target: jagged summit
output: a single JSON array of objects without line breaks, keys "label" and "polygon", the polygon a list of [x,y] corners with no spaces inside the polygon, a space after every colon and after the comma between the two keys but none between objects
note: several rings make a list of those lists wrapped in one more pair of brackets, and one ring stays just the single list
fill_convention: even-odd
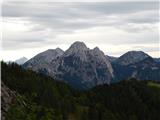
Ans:
[{"label": "jagged summit", "polygon": [[102,52],[98,47],[93,48],[95,49],[90,50],[90,53],[95,57],[96,57],[97,60],[102,61],[108,62],[110,61],[106,58],[104,52],[103,54],[103,50]]},{"label": "jagged summit", "polygon": [[101,50],[97,47],[96,47],[92,50],[96,51],[100,51]]},{"label": "jagged summit", "polygon": [[73,43],[67,51],[73,51],[77,52],[80,51],[84,51],[88,50],[87,45],[86,47],[85,43],[78,41],[77,41]]},{"label": "jagged summit", "polygon": [[94,54],[101,55],[105,56],[103,52],[104,51],[102,51],[97,47],[96,46],[93,50]]},{"label": "jagged summit", "polygon": [[84,53],[90,49],[88,48],[87,47],[83,42],[77,41],[75,42],[70,46],[68,50],[65,51],[64,56],[76,55],[80,57],[86,59],[84,58],[86,53]]},{"label": "jagged summit", "polygon": [[[93,87],[94,86],[107,83],[108,84],[113,83],[120,80],[128,78],[133,77],[144,79],[151,79],[158,80],[156,79],[160,77],[158,73],[160,69],[159,65],[156,65],[159,63],[155,63],[153,59],[148,59],[149,55],[141,51],[130,51],[124,54],[118,58],[107,56],[97,47],[93,48],[94,49],[89,49],[83,42],[77,41],[72,44],[66,51],[61,50],[60,48],[52,49],[47,50],[37,55],[30,60],[25,63],[24,66],[26,68],[32,69],[32,70],[46,74],[54,78],[56,78],[66,82],[67,83],[76,88],[84,89]],[[153,73],[153,76],[149,76],[152,75]]]},{"label": "jagged summit", "polygon": [[105,83],[109,84],[111,80],[112,80],[114,76],[112,67],[110,63],[106,58],[103,52],[97,47],[93,48],[95,49],[90,49],[82,42],[76,41],[78,42],[75,42],[70,46],[68,50],[67,50],[62,54],[57,57],[57,51],[62,51],[58,48],[54,50],[50,49],[44,52],[39,54],[40,57],[34,57],[33,60],[28,62],[25,67],[30,68],[35,71],[39,71],[51,76],[51,77],[55,77],[61,80],[63,80],[75,87],[75,86],[79,88],[89,88],[99,84],[103,84]]},{"label": "jagged summit", "polygon": [[57,51],[64,52],[61,48],[57,47],[55,50]]},{"label": "jagged summit", "polygon": [[86,45],[85,44],[85,43],[78,41],[77,41],[73,43],[70,48],[81,49],[83,50],[88,49]]}]

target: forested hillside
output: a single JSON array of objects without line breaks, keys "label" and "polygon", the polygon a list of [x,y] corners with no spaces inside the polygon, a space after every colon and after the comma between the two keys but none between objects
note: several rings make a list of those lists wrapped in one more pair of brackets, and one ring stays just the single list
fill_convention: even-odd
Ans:
[{"label": "forested hillside", "polygon": [[8,65],[1,61],[2,74],[1,75],[3,83],[13,91],[15,91],[16,95],[16,99],[12,103],[6,115],[6,120],[160,120],[160,84],[152,81],[136,81],[135,79],[122,81],[122,82],[111,85],[104,85],[98,86],[87,91],[81,91],[73,89],[65,83],[54,80],[53,78],[42,75],[29,70],[25,70],[20,66],[13,63]]}]

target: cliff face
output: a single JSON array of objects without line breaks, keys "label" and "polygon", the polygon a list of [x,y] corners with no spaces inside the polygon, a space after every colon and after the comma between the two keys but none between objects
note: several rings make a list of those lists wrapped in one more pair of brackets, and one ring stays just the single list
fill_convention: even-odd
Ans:
[{"label": "cliff face", "polygon": [[16,99],[16,93],[8,88],[3,82],[2,80],[1,83],[1,120],[5,120],[5,116],[12,102],[13,103]]},{"label": "cliff face", "polygon": [[[105,83],[110,84],[111,81],[114,77],[113,73],[113,69],[110,62],[103,52],[97,47],[93,49],[90,49],[82,42],[77,41],[71,45],[69,49],[67,49],[63,54],[62,50],[57,50],[62,52],[55,52],[59,54],[53,54],[57,49],[53,51],[50,52],[50,54],[47,52],[40,53],[38,58],[38,60],[36,56],[24,64],[24,68],[30,69],[34,71],[46,74],[54,78],[62,80],[67,83],[76,88],[83,89],[87,89],[96,86],[96,85],[105,84]],[[51,58],[51,57],[55,59],[46,59],[47,58]],[[39,58],[46,58],[44,59],[46,60],[42,59]],[[42,55],[45,53],[45,56]]]}]

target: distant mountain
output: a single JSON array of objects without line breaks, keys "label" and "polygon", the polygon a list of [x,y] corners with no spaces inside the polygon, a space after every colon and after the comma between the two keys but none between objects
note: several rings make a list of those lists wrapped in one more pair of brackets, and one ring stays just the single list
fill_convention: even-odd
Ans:
[{"label": "distant mountain", "polygon": [[152,79],[156,81],[160,81],[160,64],[159,64],[156,62],[155,61],[153,58],[149,57],[147,58],[146,58],[143,60],[134,64],[132,64],[128,67],[131,67],[135,69],[133,73],[132,72],[132,77],[134,77],[140,80],[147,80],[151,79],[150,80]]},{"label": "distant mountain", "polygon": [[16,63],[20,65],[24,64],[28,59],[26,57],[22,57],[22,58],[15,60],[15,64]]},{"label": "distant mountain", "polygon": [[[113,82],[117,82],[124,79],[135,78],[139,80],[151,80],[151,79],[156,81],[160,81],[160,64],[155,61],[152,57],[149,56],[144,59],[138,62],[133,62],[131,65],[131,63],[128,65],[122,65],[118,63],[112,63],[112,64],[114,71],[114,75],[116,76],[114,80],[113,81]],[[132,57],[134,57],[133,55]]]},{"label": "distant mountain", "polygon": [[119,57],[116,61],[117,64],[123,65],[127,65],[139,62],[139,61],[143,60],[148,57],[150,56],[145,53],[141,51],[130,51],[126,53]]},{"label": "distant mountain", "polygon": [[76,42],[72,44],[70,48],[63,53],[63,54],[58,57],[52,56],[55,58],[54,60],[45,62],[45,64],[42,64],[44,60],[38,59],[40,61],[36,65],[31,62],[34,61],[35,61],[35,57],[33,58],[25,64],[23,65],[27,68],[31,68],[33,70],[42,72],[56,78],[63,80],[73,86],[77,88],[83,89],[88,88],[101,84],[107,83],[109,84],[111,80],[112,80],[114,76],[112,67],[108,59],[107,60],[103,52],[99,50],[99,48],[90,49],[82,42]]},{"label": "distant mountain", "polygon": [[148,56],[148,57],[138,62],[130,64],[129,66],[135,68],[139,68],[143,69],[148,68],[154,69],[158,69],[159,66],[160,68],[160,64],[157,63],[152,57]]}]

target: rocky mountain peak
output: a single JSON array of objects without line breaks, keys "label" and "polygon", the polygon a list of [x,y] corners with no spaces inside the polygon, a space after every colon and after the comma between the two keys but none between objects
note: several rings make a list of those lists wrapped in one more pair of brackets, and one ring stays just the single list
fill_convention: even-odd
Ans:
[{"label": "rocky mountain peak", "polygon": [[102,51],[97,47],[96,47],[92,50],[96,53],[102,53]]},{"label": "rocky mountain peak", "polygon": [[88,50],[87,45],[86,47],[85,43],[78,41],[77,41],[73,43],[70,48],[81,50]]},{"label": "rocky mountain peak", "polygon": [[57,51],[59,53],[63,53],[64,51],[60,48],[58,47],[54,50]]},{"label": "rocky mountain peak", "polygon": [[93,50],[94,54],[98,55],[99,57],[99,55],[104,56],[105,56],[103,52],[97,47],[96,46]]},{"label": "rocky mountain peak", "polygon": [[[64,81],[74,87],[82,89],[89,88],[101,84],[105,84],[105,83],[109,84],[123,79],[135,76],[136,78],[140,78],[141,77],[144,79],[152,78],[156,80],[159,76],[158,71],[159,73],[159,65],[156,64],[152,58],[148,59],[149,55],[141,51],[130,51],[126,53],[118,58],[107,56],[97,47],[93,48],[95,49],[90,49],[82,42],[77,41],[70,46],[69,49],[64,52],[59,48],[54,49],[50,49],[39,54],[27,62],[24,67],[50,76],[61,80]],[[143,72],[146,71],[146,73],[150,75],[150,74],[154,73],[155,76],[148,76]],[[148,68],[152,70],[148,71]],[[114,60],[114,62],[111,61]],[[140,71],[143,70],[142,72]]]},{"label": "rocky mountain peak", "polygon": [[64,52],[62,49],[58,48],[54,49],[49,49],[39,54],[43,55],[42,54],[44,55],[47,54],[45,55],[50,54],[55,54],[53,53],[61,54],[61,56]]},{"label": "rocky mountain peak", "polygon": [[82,60],[86,60],[86,52],[90,49],[88,48],[87,47],[83,42],[76,41],[78,42],[74,42],[70,47],[68,50],[66,50],[63,56],[73,56],[73,55],[78,57],[82,59]]},{"label": "rocky mountain peak", "polygon": [[57,49],[49,49],[45,51],[38,54],[26,62],[23,66],[27,68],[31,69],[35,71],[39,69],[39,68],[43,68],[47,67],[50,62],[58,57],[63,55],[64,53],[64,51],[59,48],[55,48]]},{"label": "rocky mountain peak", "polygon": [[15,60],[15,64],[16,63],[20,65],[24,64],[28,59],[26,57],[22,57],[22,58]]},{"label": "rocky mountain peak", "polygon": [[92,50],[99,51],[101,50],[97,47],[96,47]]},{"label": "rocky mountain peak", "polygon": [[58,57],[59,56],[63,55],[64,51],[59,48],[55,48],[57,49],[49,49],[41,53],[40,53],[33,58],[36,59],[39,61],[40,60],[45,62],[49,62]]},{"label": "rocky mountain peak", "polygon": [[75,52],[79,52],[88,50],[87,46],[82,42],[76,41],[78,42],[74,42],[66,52],[72,52],[70,53]]},{"label": "rocky mountain peak", "polygon": [[127,51],[129,52],[125,53],[125,55],[132,55],[137,56],[141,56],[144,57],[142,56],[148,57],[148,55],[142,51]]},{"label": "rocky mountain peak", "polygon": [[117,63],[123,65],[127,65],[135,63],[145,59],[146,58],[150,56],[148,55],[142,51],[130,51],[126,53],[121,56],[117,59]]}]

